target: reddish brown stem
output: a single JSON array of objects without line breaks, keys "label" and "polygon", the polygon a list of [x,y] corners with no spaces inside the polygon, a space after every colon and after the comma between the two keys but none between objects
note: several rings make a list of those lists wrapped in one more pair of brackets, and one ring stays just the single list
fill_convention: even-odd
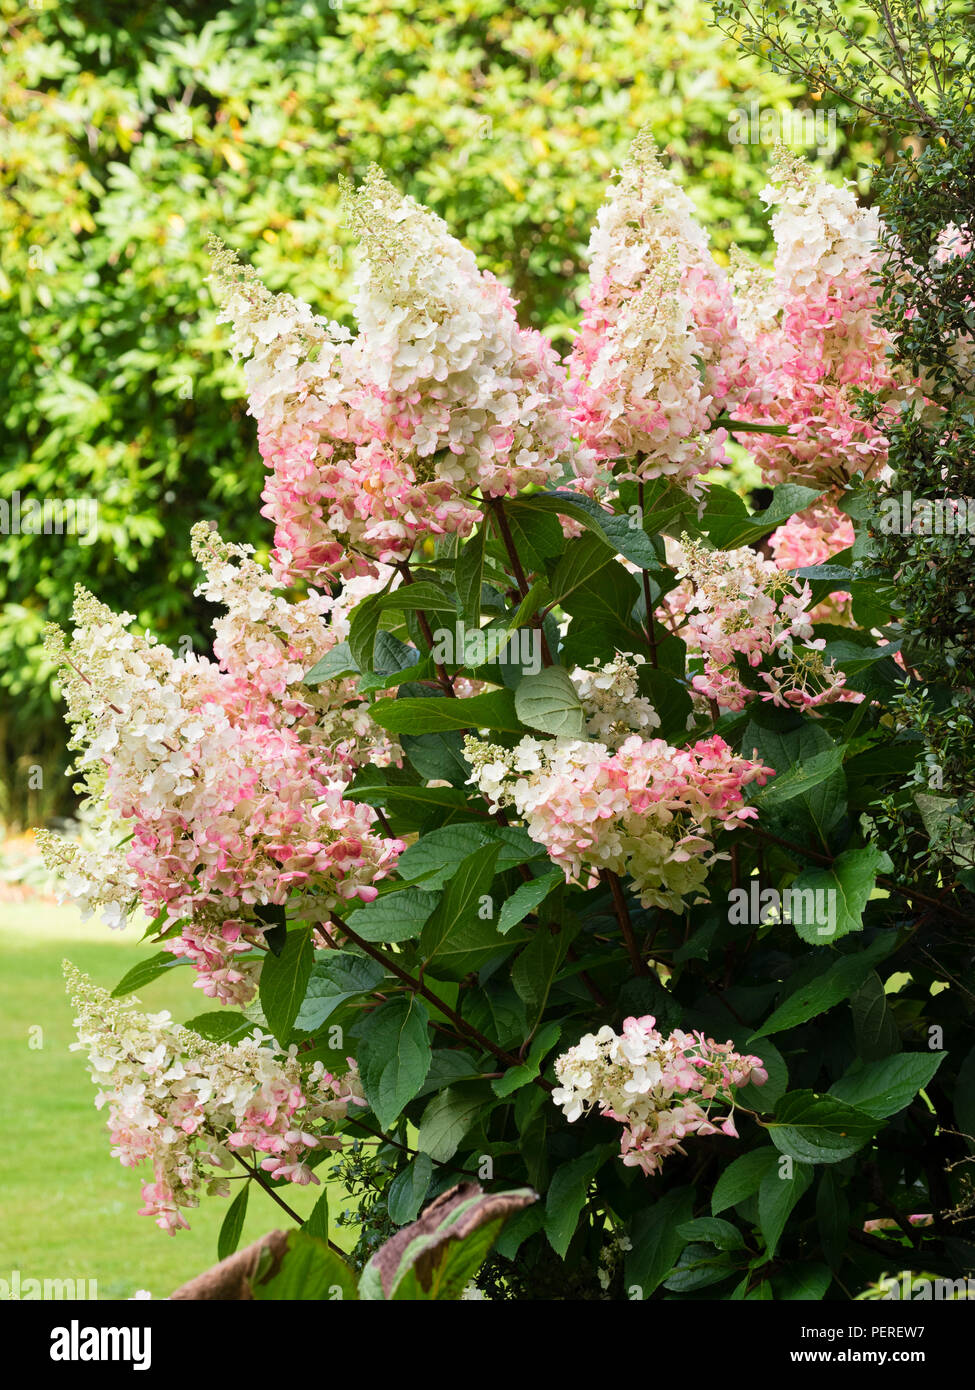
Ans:
[{"label": "reddish brown stem", "polygon": [[[494,1055],[508,1067],[521,1065],[518,1058],[490,1040],[442,1000],[421,980],[411,975],[393,959],[370,943],[359,937],[346,922],[333,912],[330,919],[362,950],[395,975],[413,991],[425,998],[450,1020],[460,1032],[478,1043],[481,1047]],[[554,1089],[549,1082],[537,1076],[533,1081],[547,1091]]]},{"label": "reddish brown stem", "polygon": [[650,972],[648,966],[640,954],[619,877],[611,870],[604,869],[599,872],[604,882],[609,886],[613,900],[615,911],[635,974],[646,977]]},{"label": "reddish brown stem", "polygon": [[[504,509],[503,500],[499,497],[490,499],[492,513],[500,536],[507,551],[520,596],[522,600],[529,594],[529,587]],[[543,665],[552,666],[554,662],[540,623],[536,628],[539,634]]]}]

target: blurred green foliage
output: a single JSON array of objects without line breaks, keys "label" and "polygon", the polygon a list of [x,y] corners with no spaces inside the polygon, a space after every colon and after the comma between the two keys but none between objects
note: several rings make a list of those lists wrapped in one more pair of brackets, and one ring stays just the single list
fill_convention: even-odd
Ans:
[{"label": "blurred green foliage", "polygon": [[[66,619],[76,581],[176,644],[182,636],[202,647],[208,619],[197,599],[186,537],[193,520],[214,517],[227,537],[267,545],[268,527],[258,514],[263,472],[239,380],[209,298],[204,241],[214,231],[256,263],[269,286],[303,295],[330,317],[348,318],[349,237],[339,222],[336,181],[378,160],[402,187],[437,210],[521,299],[523,316],[564,342],[576,318],[586,243],[605,179],[645,121],[680,168],[721,255],[733,240],[761,251],[768,239],[758,191],[765,181],[766,148],[729,143],[729,112],[752,101],[783,107],[803,90],[740,52],[709,25],[710,5],[528,0],[517,6],[497,0],[305,0],[252,0],[174,8],[159,4],[0,0],[4,110],[0,117],[0,229],[5,249],[0,281],[0,350],[5,369],[0,498],[97,498],[98,538],[0,535],[0,819],[40,819],[65,795],[57,767],[64,738],[41,648],[42,624]],[[843,125],[833,167],[848,176],[872,149],[869,130]],[[29,768],[44,766],[44,788],[29,787]]]}]

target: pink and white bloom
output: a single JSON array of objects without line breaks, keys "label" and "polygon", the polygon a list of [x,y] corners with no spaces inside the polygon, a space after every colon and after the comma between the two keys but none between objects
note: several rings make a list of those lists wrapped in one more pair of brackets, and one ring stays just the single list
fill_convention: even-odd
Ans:
[{"label": "pink and white bloom", "polygon": [[[607,1026],[583,1038],[554,1062],[559,1084],[551,1095],[571,1124],[592,1108],[623,1125],[621,1152],[624,1165],[640,1167],[647,1176],[658,1172],[664,1159],[673,1152],[686,1153],[681,1144],[688,1136],[721,1133],[737,1138],[734,1122],[735,1090],[750,1083],[762,1086],[769,1077],[760,1058],[736,1053],[731,1042],[718,1043],[699,1032],[687,1033],[677,1028],[666,1038],[656,1029],[654,1016],[624,1019],[622,1035]],[[722,1118],[712,1112],[726,1109],[730,1112]]]},{"label": "pink and white bloom", "polygon": [[142,1184],[143,1209],[167,1233],[189,1228],[184,1212],[198,1205],[200,1191],[227,1196],[231,1189],[227,1176],[237,1153],[273,1177],[304,1185],[320,1182],[306,1160],[321,1150],[341,1148],[341,1139],[326,1128],[346,1117],[349,1107],[366,1105],[355,1063],[338,1079],[319,1062],[303,1069],[293,1046],[283,1057],[258,1033],[235,1044],[214,1043],[174,1023],[169,1013],[142,1014],[132,1001],[119,1002],[66,962],[65,975],[75,1009],[78,1040],[71,1049],[87,1051],[92,1081],[100,1087],[95,1106],[107,1106],[113,1154],[126,1167],[150,1163],[153,1177]]}]

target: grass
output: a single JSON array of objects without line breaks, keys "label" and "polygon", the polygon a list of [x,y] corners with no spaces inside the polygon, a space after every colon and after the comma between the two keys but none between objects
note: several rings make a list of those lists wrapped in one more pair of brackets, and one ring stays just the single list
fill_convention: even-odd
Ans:
[{"label": "grass", "polygon": [[[147,952],[134,928],[114,933],[96,921],[82,925],[76,909],[39,900],[11,903],[0,900],[0,947],[4,961],[0,998],[0,1134],[0,1280],[19,1269],[21,1278],[96,1279],[101,1299],[124,1299],[140,1288],[159,1298],[216,1262],[217,1238],[228,1200],[203,1196],[200,1207],[186,1214],[192,1230],[170,1237],[139,1213],[142,1170],[124,1168],[111,1156],[104,1112],[96,1111],[84,1054],[68,1050],[74,1040],[71,1006],[64,993],[60,964],[64,956],[108,989]],[[148,1011],[170,1010],[179,1022],[215,1006],[191,986],[192,971],[176,968],[139,993]],[[275,1228],[290,1229],[291,1223],[269,1196],[252,1186],[242,1245]],[[322,1188],[289,1188],[285,1198],[300,1215],[307,1216]],[[337,1237],[345,1245],[351,1233],[342,1230]]]}]

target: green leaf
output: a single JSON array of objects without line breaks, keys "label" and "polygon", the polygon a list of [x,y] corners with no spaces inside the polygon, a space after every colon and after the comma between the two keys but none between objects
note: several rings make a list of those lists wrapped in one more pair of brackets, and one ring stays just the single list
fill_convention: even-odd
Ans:
[{"label": "green leaf", "polygon": [[487,525],[486,521],[469,540],[461,547],[455,565],[454,574],[462,620],[470,627],[479,627],[481,615],[481,596],[483,579]]},{"label": "green leaf", "polygon": [[321,1240],[301,1230],[292,1232],[288,1238],[288,1247],[277,1274],[264,1282],[255,1282],[252,1290],[254,1299],[261,1301],[296,1301],[355,1300],[357,1296],[355,1277],[350,1267]]},{"label": "green leaf", "polygon": [[691,1186],[672,1189],[650,1205],[641,1207],[633,1220],[631,1232],[631,1249],[626,1257],[625,1280],[630,1295],[647,1300],[671,1272],[685,1243],[678,1229],[692,1217],[695,1193]]},{"label": "green leaf", "polygon": [[443,780],[455,786],[462,786],[470,776],[470,768],[463,755],[463,736],[458,732],[441,734],[411,735],[401,732],[399,740],[405,754],[411,765],[422,778],[429,780]]},{"label": "green leaf", "polygon": [[429,581],[416,581],[410,584],[403,584],[393,591],[367,597],[353,609],[350,619],[349,646],[352,658],[361,672],[368,673],[375,669],[375,648],[379,623],[384,612],[393,610],[403,612],[414,611],[456,613],[455,601],[438,585]]},{"label": "green leaf", "polygon": [[783,1301],[821,1301],[832,1282],[832,1273],[828,1265],[820,1263],[809,1264],[801,1263],[788,1266],[777,1274],[773,1282],[774,1297]]},{"label": "green leaf", "polygon": [[511,969],[511,982],[526,1006],[529,1032],[533,1031],[545,1008],[549,994],[574,934],[566,927],[554,934],[542,926],[534,932],[529,943],[521,953]]},{"label": "green leaf", "polygon": [[655,730],[661,737],[679,739],[686,735],[688,718],[692,710],[691,698],[686,685],[667,672],[646,663],[638,668],[638,682],[641,693],[650,700],[661,722],[659,730]]},{"label": "green leaf", "polygon": [[391,592],[379,596],[377,602],[379,609],[383,612],[393,610],[405,612],[418,611],[455,614],[457,610],[456,602],[440,585],[428,580],[417,580],[409,584],[402,584]]},{"label": "green leaf", "polygon": [[376,989],[386,975],[382,965],[370,958],[350,952],[335,951],[314,962],[306,986],[302,1003],[293,1024],[295,1029],[305,1032],[315,1032],[343,1002]]},{"label": "green leaf", "polygon": [[217,1010],[196,1016],[185,1023],[185,1027],[210,1041],[232,1043],[239,1041],[254,1030],[255,1024],[239,1013],[231,1010]]},{"label": "green leaf", "polygon": [[799,837],[800,843],[812,830],[828,848],[828,834],[842,818],[846,807],[846,780],[844,770],[838,766],[821,775],[829,766],[828,754],[838,751],[837,746],[822,726],[806,720],[797,728],[786,731],[760,723],[759,718],[770,719],[776,717],[766,712],[751,719],[742,737],[742,754],[750,757],[755,748],[762,761],[779,774],[798,767],[807,768],[814,764],[814,772],[808,784],[795,789],[794,774],[790,774],[786,789],[792,793],[778,803],[765,801],[767,813],[762,820],[773,825],[779,824],[790,832],[785,838]]},{"label": "green leaf", "polygon": [[777,1163],[776,1154],[770,1146],[743,1155],[735,1159],[720,1175],[712,1193],[711,1210],[716,1214],[745,1200],[758,1191],[763,1180]]},{"label": "green leaf", "polygon": [[541,1028],[532,1043],[524,1063],[505,1072],[503,1076],[492,1081],[492,1088],[496,1096],[504,1098],[533,1081],[540,1071],[542,1062],[546,1056],[557,1043],[561,1035],[562,1025],[556,1021],[550,1021]]},{"label": "green leaf", "polygon": [[[562,563],[565,567],[561,575],[558,570],[552,577],[552,589],[558,596],[559,605],[578,623],[602,623],[625,631],[638,643],[646,641],[642,628],[631,619],[632,610],[640,595],[638,580],[612,556],[612,551],[593,538],[585,537],[572,544],[583,547],[581,552],[570,552]],[[567,563],[571,558],[575,561],[571,569]]]},{"label": "green leaf", "polygon": [[455,787],[430,787],[407,784],[390,784],[386,785],[351,788],[345,793],[346,798],[355,802],[391,809],[395,812],[416,816],[432,810],[442,810],[451,813],[462,813],[467,812],[482,818],[481,812],[462,789]]},{"label": "green leaf", "polygon": [[312,1211],[302,1224],[302,1231],[327,1243],[329,1228],[328,1199],[328,1188],[325,1187],[316,1201]]},{"label": "green leaf", "polygon": [[475,1122],[481,1112],[489,1110],[493,1102],[493,1095],[485,1082],[470,1082],[451,1087],[434,1096],[425,1109],[418,1128],[417,1148],[435,1162],[447,1162],[455,1155],[464,1136]]},{"label": "green leaf", "polygon": [[428,654],[422,658],[416,648],[402,642],[387,631],[381,629],[376,633],[373,654],[373,670],[362,675],[357,686],[357,692],[361,698],[365,699],[380,691],[419,680],[423,677],[431,677],[434,673],[433,663]]},{"label": "green leaf", "polygon": [[524,929],[517,929],[504,938],[499,936],[495,921],[489,917],[483,920],[475,918],[461,922],[439,949],[431,968],[439,979],[458,981],[488,965],[488,963],[508,955],[529,937]]},{"label": "green leaf", "polygon": [[884,932],[867,948],[834,960],[821,973],[794,990],[752,1036],[751,1042],[770,1034],[794,1027],[830,1009],[856,992],[879,961],[892,952],[896,945],[896,932]]},{"label": "green leaf", "polygon": [[[630,518],[607,513],[599,505],[580,493],[558,491],[533,494],[519,498],[518,505],[521,509],[546,511],[569,517],[578,522],[641,568],[652,569],[659,568],[659,562],[647,535],[640,527],[630,525]],[[507,508],[508,515],[514,508]]]},{"label": "green leaf", "polygon": [[268,1027],[278,1043],[287,1046],[293,1026],[304,999],[314,960],[314,950],[310,929],[300,928],[290,931],[280,956],[267,955],[262,965],[259,989],[260,1002]]},{"label": "green leaf", "polygon": [[497,840],[501,846],[496,868],[499,873],[534,859],[545,857],[544,849],[532,841],[525,831],[517,827],[502,827],[485,822],[447,826],[424,834],[401,855],[397,863],[397,871],[404,880],[421,883],[426,890],[440,888],[451,878],[463,860],[489,840]]},{"label": "green leaf", "polygon": [[420,951],[427,963],[436,957],[444,943],[461,924],[478,920],[478,911],[492,884],[501,847],[498,841],[489,841],[476,849],[462,861],[449,880],[438,905],[423,927],[420,938]]},{"label": "green leaf", "polygon": [[810,1164],[793,1162],[791,1166],[791,1175],[783,1177],[783,1171],[787,1172],[790,1165],[778,1162],[762,1179],[758,1190],[759,1228],[765,1240],[768,1256],[774,1256],[783,1231],[793,1209],[812,1182],[813,1172]]},{"label": "green leaf", "polygon": [[774,489],[772,502],[766,510],[750,516],[742,500],[727,489],[713,486],[709,491],[701,526],[708,534],[713,545],[720,549],[732,549],[745,545],[750,545],[782,524],[795,514],[806,509],[822,494],[820,490],[794,484],[780,484]]},{"label": "green leaf", "polygon": [[863,929],[862,914],[875,886],[877,873],[893,868],[889,856],[873,844],[840,853],[829,868],[804,869],[788,888],[790,899],[789,917],[799,937],[811,944],[824,944]]},{"label": "green leaf", "polygon": [[227,1210],[218,1235],[217,1255],[218,1261],[224,1260],[237,1250],[246,1215],[250,1183],[249,1178],[243,1184]]},{"label": "green leaf", "polygon": [[836,1163],[856,1152],[872,1138],[879,1126],[869,1114],[830,1096],[819,1095],[808,1089],[786,1094],[777,1106],[774,1120],[766,1125],[772,1141],[779,1150],[801,1163]]},{"label": "green leaf", "polygon": [[875,1119],[885,1119],[906,1107],[922,1089],[928,1085],[946,1055],[943,1051],[922,1053],[903,1053],[865,1064],[859,1061],[839,1080],[831,1086],[829,1094],[853,1106]]},{"label": "green leaf", "polygon": [[597,1171],[616,1149],[614,1145],[602,1145],[577,1158],[561,1165],[556,1171],[549,1186],[546,1201],[545,1232],[554,1250],[564,1259],[578,1224],[580,1214],[587,1200],[588,1188]]},{"label": "green leaf", "polygon": [[370,672],[373,667],[375,641],[381,615],[379,603],[380,595],[370,595],[359,603],[353,610],[350,616],[348,644],[352,661],[361,672]]},{"label": "green leaf", "polygon": [[[601,584],[606,575],[601,572],[614,561],[614,549],[599,537],[590,532],[575,540],[569,542],[565,552],[552,573],[550,583],[552,605],[564,605],[565,601],[578,590],[589,589],[597,575]],[[631,580],[633,596],[623,612],[628,612],[636,595],[636,585],[629,574],[617,565],[627,579]]]},{"label": "green leaf", "polygon": [[411,939],[419,935],[424,924],[439,902],[437,894],[415,887],[407,887],[397,891],[382,895],[369,904],[363,905],[348,915],[349,924],[358,936],[369,942],[393,943]]},{"label": "green leaf", "polygon": [[678,1234],[684,1239],[690,1242],[706,1242],[724,1251],[731,1251],[744,1248],[744,1238],[738,1228],[727,1221],[717,1218],[702,1217],[681,1224],[678,1228]]},{"label": "green leaf", "polygon": [[761,809],[780,805],[800,795],[807,794],[822,783],[834,777],[835,772],[843,767],[845,749],[841,746],[834,746],[778,773],[754,798],[754,804]]},{"label": "green leaf", "polygon": [[414,995],[390,999],[371,1012],[357,1030],[359,1038],[358,1061],[365,1094],[382,1130],[388,1130],[419,1090],[430,1066],[431,1052],[428,1031],[428,1014],[422,1002]]},{"label": "green leaf", "polygon": [[534,911],[554,889],[565,883],[565,876],[561,870],[555,870],[523,883],[503,902],[498,922],[498,932],[503,935],[530,913]]},{"label": "green leaf", "polygon": [[315,686],[331,680],[359,674],[359,668],[352,656],[351,650],[348,642],[340,642],[326,653],[305,675],[303,683],[309,686]]},{"label": "green leaf", "polygon": [[578,738],[584,736],[585,720],[583,707],[569,674],[562,667],[552,666],[532,675],[525,676],[518,685],[514,698],[515,711],[519,720],[524,724],[552,735]]},{"label": "green leaf", "polygon": [[464,1019],[504,1048],[516,1042],[519,1046],[529,1032],[525,1006],[508,980],[495,975],[482,983],[482,987],[476,991],[464,991],[461,1011]]},{"label": "green leaf", "polygon": [[416,648],[401,641],[388,631],[381,630],[377,633],[374,654],[373,670],[378,676],[387,678],[407,672],[414,673],[420,661],[420,654]]},{"label": "green leaf", "polygon": [[831,1268],[838,1268],[842,1262],[847,1244],[850,1219],[850,1207],[843,1188],[843,1184],[833,1169],[827,1167],[821,1174],[817,1192],[816,1211],[821,1248]]},{"label": "green leaf", "polygon": [[465,1081],[479,1078],[483,1069],[469,1053],[455,1048],[434,1048],[432,1054],[431,1064],[424,1082],[417,1094],[418,1098],[433,1091],[439,1091],[459,1081]]},{"label": "green leaf", "polygon": [[423,1204],[431,1182],[433,1167],[431,1156],[422,1152],[416,1155],[407,1167],[394,1178],[387,1190],[387,1211],[394,1224],[401,1226],[415,1220]]},{"label": "green leaf", "polygon": [[877,1060],[901,1050],[902,1044],[895,1018],[889,1005],[883,982],[878,974],[873,970],[850,1000],[857,1054],[865,1061]]},{"label": "green leaf", "polygon": [[513,1260],[521,1246],[529,1237],[535,1234],[543,1228],[545,1215],[544,1209],[536,1205],[517,1214],[507,1222],[504,1230],[495,1243],[497,1251],[507,1259]]},{"label": "green leaf", "polygon": [[509,690],[498,690],[462,699],[448,697],[419,699],[407,697],[382,699],[370,705],[369,716],[379,726],[391,732],[417,735],[486,728],[495,731],[523,733],[524,728],[516,711],[516,699]]},{"label": "green leaf", "polygon": [[170,970],[187,963],[185,958],[175,956],[168,952],[160,952],[147,959],[140,961],[125,974],[111,992],[111,997],[118,998],[142,988]]},{"label": "green leaf", "polygon": [[719,1283],[734,1273],[736,1268],[726,1252],[716,1252],[712,1245],[705,1243],[688,1244],[682,1251],[676,1265],[664,1283],[664,1287],[672,1292],[687,1293]]},{"label": "green leaf", "polygon": [[540,511],[522,503],[530,500],[526,498],[505,503],[505,514],[517,552],[528,574],[544,574],[547,561],[561,554],[566,544],[565,536],[558,518],[554,513]]}]

